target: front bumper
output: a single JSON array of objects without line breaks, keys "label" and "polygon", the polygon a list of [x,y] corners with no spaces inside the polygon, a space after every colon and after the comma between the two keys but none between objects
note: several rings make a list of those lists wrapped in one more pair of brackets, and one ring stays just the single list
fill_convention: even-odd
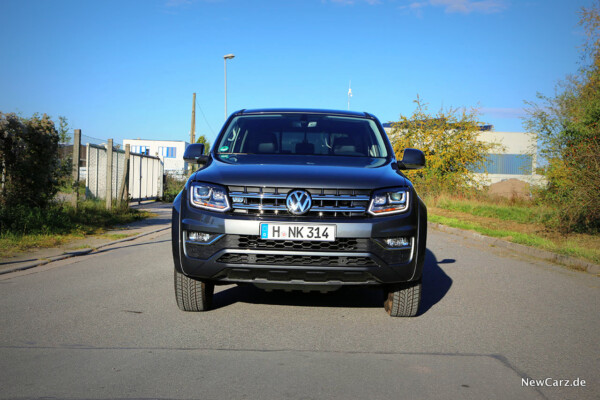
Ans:
[{"label": "front bumper", "polygon": [[[347,285],[377,285],[418,280],[421,276],[424,247],[418,244],[424,239],[422,222],[425,218],[420,217],[419,203],[415,202],[408,213],[378,217],[367,217],[347,219],[335,218],[330,219],[290,218],[284,219],[238,216],[195,209],[185,205],[173,209],[173,252],[176,269],[193,278],[213,281],[217,283],[244,283],[280,285],[334,286]],[[336,242],[302,242],[261,240],[259,235],[260,223],[305,223],[336,224]],[[186,240],[189,230],[223,235],[209,244],[196,244]],[[411,237],[411,246],[403,249],[386,249],[379,239],[391,237]]]}]

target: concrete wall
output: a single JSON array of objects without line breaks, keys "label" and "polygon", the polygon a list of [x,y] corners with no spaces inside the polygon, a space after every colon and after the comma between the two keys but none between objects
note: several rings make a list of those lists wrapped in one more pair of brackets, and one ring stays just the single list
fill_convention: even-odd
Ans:
[{"label": "concrete wall", "polygon": [[[129,183],[128,187],[130,199],[134,201],[160,198],[163,194],[163,179],[164,169],[162,161],[157,157],[143,155],[131,153],[129,164]],[[94,198],[105,198],[106,190],[107,151],[105,147],[91,144],[87,144],[86,149],[87,160],[86,187],[86,196]],[[112,175],[112,195],[115,199],[118,195],[125,165],[125,152],[121,150],[113,150]]]},{"label": "concrete wall", "polygon": [[537,150],[536,140],[534,136],[524,132],[507,132],[483,131],[478,134],[478,140],[489,143],[499,143],[505,148],[500,151],[492,151],[496,154],[526,154],[534,152]]}]

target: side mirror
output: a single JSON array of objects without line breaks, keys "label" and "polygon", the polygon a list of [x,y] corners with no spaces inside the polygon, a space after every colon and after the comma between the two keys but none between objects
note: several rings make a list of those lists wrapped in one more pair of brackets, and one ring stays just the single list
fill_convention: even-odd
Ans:
[{"label": "side mirror", "polygon": [[184,153],[183,160],[189,163],[196,164],[205,164],[209,161],[209,156],[204,154],[205,145],[201,143],[192,144],[187,147]]},{"label": "side mirror", "polygon": [[399,164],[399,168],[408,170],[409,169],[420,169],[426,166],[426,162],[424,153],[420,150],[411,148],[407,148],[404,150],[403,159]]}]

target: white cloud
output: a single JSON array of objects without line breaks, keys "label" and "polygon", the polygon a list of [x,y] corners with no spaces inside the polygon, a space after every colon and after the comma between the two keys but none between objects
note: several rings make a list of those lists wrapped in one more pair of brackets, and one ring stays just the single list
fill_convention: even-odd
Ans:
[{"label": "white cloud", "polygon": [[415,1],[400,8],[418,11],[428,6],[445,8],[444,9],[446,13],[460,13],[464,14],[477,13],[491,14],[500,12],[507,9],[506,0],[426,0],[424,1]]},{"label": "white cloud", "polygon": [[167,0],[165,4],[165,6],[170,7],[176,7],[183,6],[187,5],[192,4],[193,0]]},{"label": "white cloud", "polygon": [[416,10],[428,6],[426,5],[430,5],[426,2],[414,2],[410,4],[407,7],[412,10]]},{"label": "white cloud", "polygon": [[467,14],[473,12],[488,13],[494,13],[502,11],[506,8],[504,1],[500,0],[480,0],[476,1],[470,0],[430,0],[430,4],[433,6],[438,6],[445,7],[445,11],[448,13],[453,13],[455,12]]},{"label": "white cloud", "polygon": [[366,3],[370,5],[375,5],[382,4],[382,0],[329,0],[333,3],[335,3],[343,5],[353,5],[357,3]]},{"label": "white cloud", "polygon": [[[164,2],[165,7],[171,8],[175,8],[188,6],[195,3],[199,1],[199,0],[169,0],[165,0],[165,4]],[[221,1],[222,0],[200,0],[201,1],[205,3],[213,3]]]}]

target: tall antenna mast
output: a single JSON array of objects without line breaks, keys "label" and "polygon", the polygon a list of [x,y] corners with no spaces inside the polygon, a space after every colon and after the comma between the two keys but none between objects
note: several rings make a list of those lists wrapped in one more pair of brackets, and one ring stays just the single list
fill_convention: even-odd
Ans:
[{"label": "tall antenna mast", "polygon": [[350,110],[350,98],[352,97],[351,84],[351,79],[349,83],[348,98],[348,110]]}]

